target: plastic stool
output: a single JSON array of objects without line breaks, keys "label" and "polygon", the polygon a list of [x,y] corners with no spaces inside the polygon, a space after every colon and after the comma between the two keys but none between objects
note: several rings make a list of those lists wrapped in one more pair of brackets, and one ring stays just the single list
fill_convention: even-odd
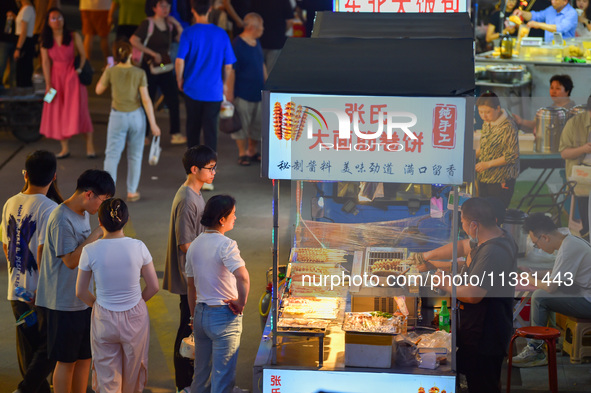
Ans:
[{"label": "plastic stool", "polygon": [[556,340],[560,335],[560,331],[554,328],[535,326],[527,327],[517,328],[510,342],[508,358],[507,383],[507,388],[506,392],[509,393],[510,389],[512,365],[512,353],[514,340],[518,337],[522,337],[531,339],[544,340],[547,345],[548,349],[547,357],[548,361],[549,383],[551,393],[558,393],[557,382],[556,349]]},{"label": "plastic stool", "polygon": [[563,352],[570,354],[570,362],[576,364],[580,363],[583,357],[587,356],[591,356],[591,345],[583,342],[584,336],[591,335],[591,319],[585,319],[570,317],[568,317],[566,321],[565,330],[565,335],[563,343]]}]

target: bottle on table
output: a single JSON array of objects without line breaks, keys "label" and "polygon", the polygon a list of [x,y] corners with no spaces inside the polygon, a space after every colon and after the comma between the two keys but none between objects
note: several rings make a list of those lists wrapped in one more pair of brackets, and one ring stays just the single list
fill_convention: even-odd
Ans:
[{"label": "bottle on table", "polygon": [[439,330],[444,330],[442,331],[450,332],[450,315],[449,311],[447,307],[447,301],[443,299],[441,310],[439,314]]}]

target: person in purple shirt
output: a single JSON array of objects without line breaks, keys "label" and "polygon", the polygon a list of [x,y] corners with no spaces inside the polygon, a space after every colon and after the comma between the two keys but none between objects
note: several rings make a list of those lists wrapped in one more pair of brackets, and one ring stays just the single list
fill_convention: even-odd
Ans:
[{"label": "person in purple shirt", "polygon": [[[227,100],[233,101],[233,83],[234,75],[233,64],[236,60],[229,37],[224,30],[208,22],[208,15],[211,10],[211,3],[207,0],[192,0],[192,10],[196,23],[182,32],[175,65],[178,88],[185,93],[185,100],[187,116],[187,132],[188,148],[200,144],[200,134],[203,127],[205,145],[216,151],[217,147],[217,119],[224,94]],[[225,76],[222,80],[222,69]]]},{"label": "person in purple shirt", "polygon": [[561,33],[563,38],[570,38],[574,37],[578,21],[578,15],[574,8],[569,4],[568,0],[551,0],[551,6],[541,11],[531,11],[515,10],[514,14],[528,21],[527,26],[534,29],[541,29],[545,31],[544,36],[545,42],[551,42],[553,38],[553,33],[557,32]]}]

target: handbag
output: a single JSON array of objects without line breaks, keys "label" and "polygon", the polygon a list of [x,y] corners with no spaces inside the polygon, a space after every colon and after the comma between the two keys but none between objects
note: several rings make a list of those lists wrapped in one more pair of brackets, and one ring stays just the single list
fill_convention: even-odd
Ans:
[{"label": "handbag", "polygon": [[240,131],[242,127],[241,121],[237,111],[233,105],[233,104],[226,100],[224,95],[224,99],[221,105],[219,117],[219,130],[223,133],[227,134],[231,134]]},{"label": "handbag", "polygon": [[153,60],[149,61],[149,66],[151,74],[152,74],[156,75],[165,73],[170,72],[174,69],[174,65],[171,60],[169,55],[165,54],[163,55],[162,56],[162,60],[160,64],[156,64]]},{"label": "handbag", "polygon": [[152,167],[158,164],[160,156],[162,150],[160,144],[160,136],[153,136],[149,154],[149,163]]},{"label": "handbag", "polygon": [[[94,72],[90,64],[90,61],[87,59],[84,64],[84,65],[81,70],[80,74],[78,74],[79,79],[81,84],[87,86],[92,84],[92,80]],[[75,69],[78,69],[80,65],[80,57],[79,55],[75,57],[74,66]]]}]

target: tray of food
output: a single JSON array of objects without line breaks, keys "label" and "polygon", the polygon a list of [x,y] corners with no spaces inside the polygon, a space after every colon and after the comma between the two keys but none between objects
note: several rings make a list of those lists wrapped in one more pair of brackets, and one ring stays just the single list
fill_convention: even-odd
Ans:
[{"label": "tray of food", "polygon": [[345,318],[343,324],[343,331],[349,332],[366,333],[399,334],[406,330],[407,322],[407,317],[401,313],[397,312],[393,314],[379,311],[375,311],[371,312],[349,312],[345,313]]},{"label": "tray of food", "polygon": [[328,285],[324,286],[319,286],[301,285],[301,283],[295,282],[293,280],[290,286],[289,291],[290,296],[295,297],[334,297],[343,298],[347,296],[348,290],[348,286],[335,286],[331,288],[329,280]]},{"label": "tray of food", "polygon": [[318,330],[325,330],[330,322],[329,320],[320,319],[300,318],[279,318],[278,327],[283,330],[297,331]]},{"label": "tray of food", "polygon": [[291,296],[283,299],[281,311],[281,317],[286,318],[298,318],[321,319],[334,319],[337,317],[340,305],[340,299],[335,297],[295,297]]},{"label": "tray of food", "polygon": [[343,250],[323,248],[293,248],[291,251],[290,262],[308,263],[317,263],[338,265],[346,262],[345,256],[347,252]]},{"label": "tray of food", "polygon": [[366,249],[365,265],[367,273],[379,276],[399,275],[407,272],[412,265],[412,261],[407,259],[407,248],[401,248],[371,247]]}]

